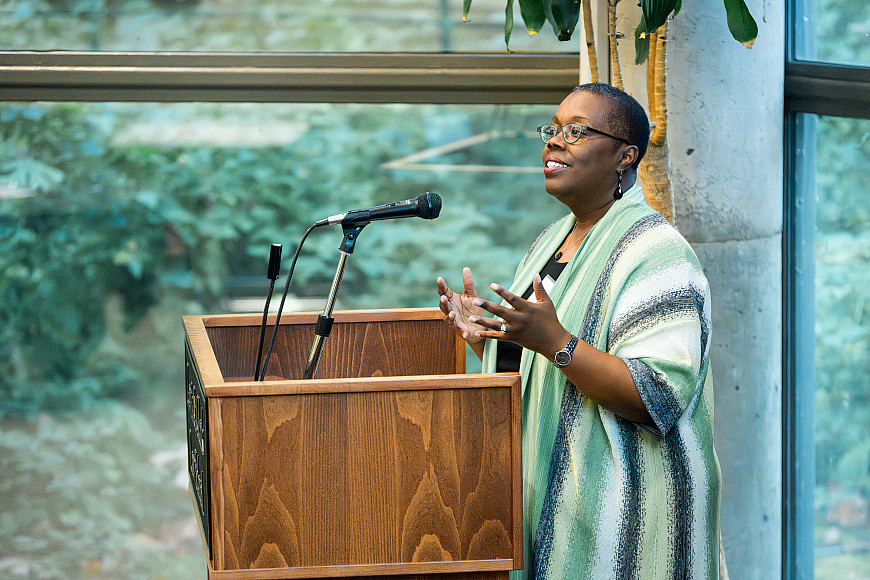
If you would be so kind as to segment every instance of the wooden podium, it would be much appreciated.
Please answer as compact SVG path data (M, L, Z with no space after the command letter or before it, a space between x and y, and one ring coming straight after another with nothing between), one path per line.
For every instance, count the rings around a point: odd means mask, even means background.
M305 369L317 313L283 315L266 381L253 382L261 315L185 316L186 332L186 396L191 489L208 557L209 579L263 579L372 577L416 578L435 573L435 580L507 580L508 571L522 568L522 521L520 436L520 379L516 373L465 375L464 344L443 323L438 309L338 312L314 380L295 380Z

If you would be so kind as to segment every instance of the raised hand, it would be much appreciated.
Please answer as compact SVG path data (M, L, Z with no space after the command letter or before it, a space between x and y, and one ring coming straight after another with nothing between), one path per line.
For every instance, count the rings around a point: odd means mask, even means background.
M469 323L486 327L477 334L484 338L492 338L513 342L527 349L543 354L549 358L570 340L571 335L560 323L553 303L543 286L539 274L532 279L536 302L527 301L495 283L491 285L492 290L507 302L509 307L479 298L474 299L473 305L493 314L497 318L486 318L476 315L469 317Z
M476 322L471 322L472 317L479 319L487 314L483 309L474 305L474 301L480 299L476 291L472 274L469 268L464 268L462 273L463 281L463 294L458 294L449 288L443 278L439 277L437 281L439 296L439 307L445 315L445 321L451 328L455 332L473 347L477 345L482 345L484 338L478 335L479 331L487 330L484 326Z

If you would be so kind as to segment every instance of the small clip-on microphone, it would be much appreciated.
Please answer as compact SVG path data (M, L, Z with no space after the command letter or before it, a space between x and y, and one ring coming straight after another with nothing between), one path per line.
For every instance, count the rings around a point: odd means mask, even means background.
M270 284L266 299L260 331L256 362L256 367L254 375L254 380L260 380L260 370L262 359L264 339L267 322L270 303L274 288L275 282L279 275L282 245L272 243L270 251L270 256L267 273L267 277L270 281Z

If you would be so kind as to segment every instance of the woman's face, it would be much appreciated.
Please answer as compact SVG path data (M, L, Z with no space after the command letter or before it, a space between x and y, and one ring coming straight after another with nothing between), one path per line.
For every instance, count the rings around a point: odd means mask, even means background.
M545 188L547 192L573 209L585 207L598 208L612 201L617 184L619 163L627 148L617 140L595 133L588 133L572 144L567 143L560 131L544 145L542 156L544 164ZM605 98L593 93L577 92L569 95L564 99L553 118L553 123L560 126L572 123L578 123L607 132L612 133L605 121L607 102Z

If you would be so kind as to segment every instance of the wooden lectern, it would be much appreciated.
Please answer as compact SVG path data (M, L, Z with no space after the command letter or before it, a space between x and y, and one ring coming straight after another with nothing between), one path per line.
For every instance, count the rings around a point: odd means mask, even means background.
M186 335L186 395L191 491L202 529L210 579L388 578L421 580L432 573L435 580L506 580L509 570L522 568L522 521L520 436L520 381L517 373L465 375L464 344L446 326L438 309L338 312L314 380L298 380L305 368L318 314L287 314L282 317L266 381L253 381L261 315L185 316Z

